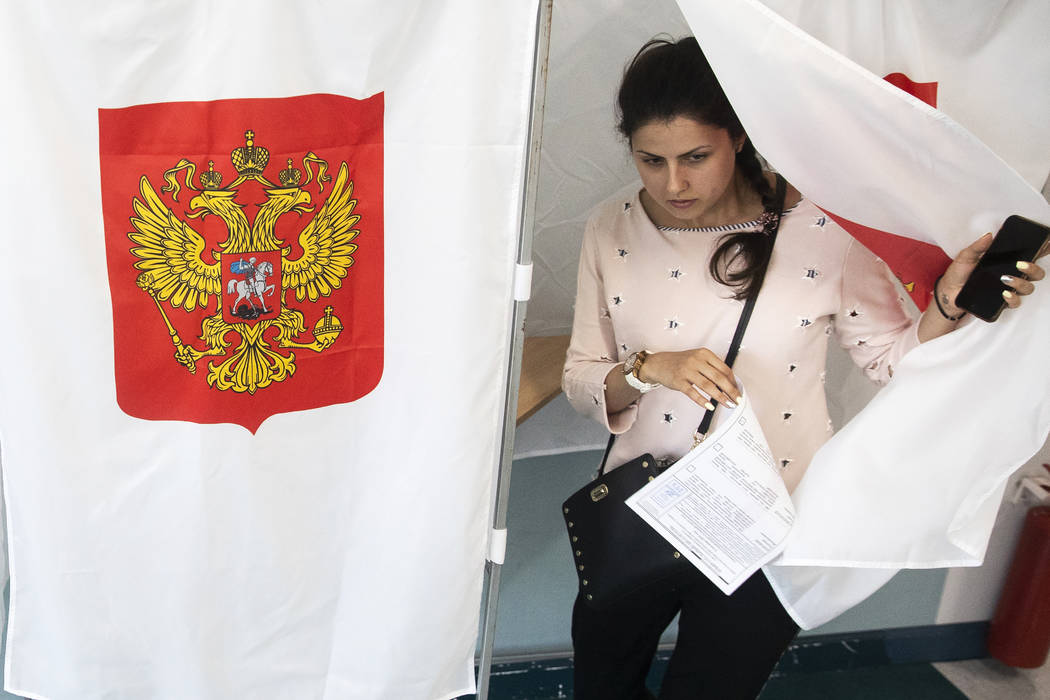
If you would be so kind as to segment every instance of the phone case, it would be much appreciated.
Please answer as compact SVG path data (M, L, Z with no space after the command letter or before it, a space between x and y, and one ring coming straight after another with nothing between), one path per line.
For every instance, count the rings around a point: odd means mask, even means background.
M1008 288L998 279L1005 274L1017 276L1022 275L1015 267L1017 261L1023 260L1031 262L1038 258L1050 243L1050 228L1020 216L1012 215L1006 219L989 248L983 256L956 298L956 305L986 322L995 322L1006 305L1001 293Z

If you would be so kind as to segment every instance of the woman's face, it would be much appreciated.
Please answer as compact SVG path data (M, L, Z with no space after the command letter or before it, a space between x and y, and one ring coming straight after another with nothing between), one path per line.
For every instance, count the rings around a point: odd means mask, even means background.
M721 225L735 222L740 204L732 185L736 171L735 156L745 137L733 139L726 129L702 123L688 117L679 116L669 121L651 121L636 129L631 138L632 154L649 200L646 204L647 212L657 225L684 227Z

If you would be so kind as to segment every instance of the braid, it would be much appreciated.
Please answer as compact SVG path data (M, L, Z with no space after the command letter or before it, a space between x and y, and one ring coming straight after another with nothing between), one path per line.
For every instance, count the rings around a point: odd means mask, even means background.
M756 150L749 138L745 138L742 148L736 155L736 164L737 168L756 192L760 195L764 209L771 209L775 204L775 193L765 176L765 172L758 158Z
M768 236L752 231L742 231L723 235L709 263L709 270L716 281L734 289L734 299L745 299L750 295L754 286L764 275L772 250ZM761 198L764 209L768 211L775 206L775 193L767 181L753 145L748 137L736 157L736 168Z

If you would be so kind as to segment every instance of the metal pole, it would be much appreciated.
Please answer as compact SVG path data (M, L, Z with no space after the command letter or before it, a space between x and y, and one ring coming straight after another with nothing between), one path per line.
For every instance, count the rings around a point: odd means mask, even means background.
M517 256L518 265L531 265L531 256L536 196L542 136L542 127L545 105L553 0L540 0L538 8L536 47L533 68L533 93L529 122L529 143L526 160ZM504 409L504 422L492 525L494 531L505 530L510 481L513 459L513 450L524 333L524 324L527 300L518 300L515 304L511 329L512 337ZM478 700L487 700L488 693L497 613L501 564L487 560L485 606L482 620L483 632L478 674Z

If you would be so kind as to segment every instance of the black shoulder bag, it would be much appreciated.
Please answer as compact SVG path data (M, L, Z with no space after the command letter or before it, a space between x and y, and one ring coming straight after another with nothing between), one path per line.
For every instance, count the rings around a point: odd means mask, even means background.
M615 436L610 436L597 478L574 493L563 504L563 513L576 566L580 590L589 606L598 609L609 607L622 598L688 570L692 565L661 536L625 504L625 500L656 477L662 469L651 454L644 454L607 473L605 467ZM760 279L746 301L725 361L731 368L753 310L761 283ZM786 193L786 181L778 173L775 206L763 216L764 230L770 237L771 250L777 234ZM698 442L705 437L712 421L713 411L707 410L697 430Z

